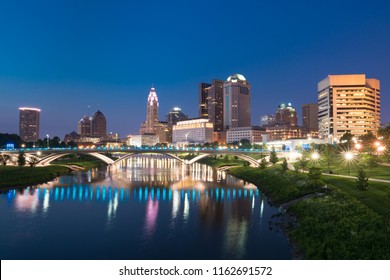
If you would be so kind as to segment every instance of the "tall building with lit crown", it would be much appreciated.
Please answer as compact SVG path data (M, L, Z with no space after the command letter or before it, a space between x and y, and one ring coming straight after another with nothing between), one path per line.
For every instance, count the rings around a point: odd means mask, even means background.
M223 93L223 89L224 81L220 80L213 80L211 84L205 83L199 83L199 117L203 118L207 118L213 123L214 127L214 131L224 131L224 124L223 120L224 116L223 111L223 100L224 102Z
M159 104L158 97L156 91L154 87L152 87L149 93L147 101L147 108L146 121L141 124L140 133L142 135L157 135L160 143L166 143L170 142L170 131L168 127L168 122L160 122L158 118L158 110Z
M344 133L348 132L357 137L372 132L375 136L380 126L380 81L377 79L367 79L365 74L354 74L352 75L330 75L318 83L318 115L319 137L323 138L327 138L332 142L337 142Z
M250 92L250 85L242 74L235 74L228 77L224 84L224 99L223 103L224 109L224 116L223 120L225 129L231 128L242 127L251 127Z
M92 136L94 137L98 137L103 138L107 136L107 132L106 125L107 127L106 118L103 113L98 110L93 116L92 119Z
M145 126L145 133L150 133L155 134L156 132L156 126L159 122L158 117L158 110L159 104L157 95L156 91L154 87L152 87L149 94L147 101L147 112Z
M39 139L40 133L40 112L41 110L37 108L32 108L23 107L19 108L19 134L22 141L29 142L35 142Z

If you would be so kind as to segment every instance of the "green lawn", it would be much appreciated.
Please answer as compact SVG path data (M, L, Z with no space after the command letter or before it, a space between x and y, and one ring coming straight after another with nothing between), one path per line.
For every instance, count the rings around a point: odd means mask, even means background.
M365 191L358 190L355 185L355 181L354 179L326 176L322 175L322 179L325 183L333 186L355 198L360 201L367 206L378 213L386 217L390 218L390 184L377 182L370 182L369 189Z

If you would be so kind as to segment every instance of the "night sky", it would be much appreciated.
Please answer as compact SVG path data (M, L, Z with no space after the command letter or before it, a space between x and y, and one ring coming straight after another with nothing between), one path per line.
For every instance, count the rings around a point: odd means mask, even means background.
M21 1L2 1L0 8L0 133L18 133L18 106L32 106L41 108L41 137L47 134L61 136L77 129L77 122L85 114L93 114L98 108L105 114L108 122L108 132L120 133L122 137L138 131L140 123L146 118L146 102L150 88L154 83L160 102L160 120L174 106L178 106L191 117L198 117L198 82L210 82L213 78L224 79L234 73L242 73L252 85L252 124L258 125L260 115L275 113L278 103L291 102L298 110L301 123L301 104L317 102L317 83L329 74L343 74L364 73L370 78L381 80L382 122L390 121L390 1L317 1L313 0L303 1L202 1L83 1L79 0L55 1Z

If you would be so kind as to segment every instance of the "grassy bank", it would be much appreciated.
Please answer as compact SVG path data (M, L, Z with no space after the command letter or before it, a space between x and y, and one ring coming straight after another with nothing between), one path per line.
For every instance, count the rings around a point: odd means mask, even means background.
M16 187L20 187L33 185L47 182L52 180L59 176L71 173L70 172L70 169L66 167L62 166L33 167L22 167L7 166L3 167L0 167L0 188Z
M227 156L221 157L216 157L218 158L212 157L207 157L202 159L198 161L199 163L204 164L217 168L225 166L244 166L246 163L246 161L240 159L233 156Z
M303 196L317 192L322 191L321 182L314 181L309 179L306 174L294 172L289 170L283 173L280 166L277 166L264 169L245 167L230 168L229 173L234 176L250 182L260 187L260 188L274 204L281 204Z
M383 183L379 182L370 182L369 187L367 191L363 191L359 190L355 187L355 179L342 178L336 177L327 176L323 176L322 179L325 183L330 185L339 190L356 199L379 214L384 216L390 219L390 184Z
M361 191L356 189L353 179L336 178L323 176L321 181L329 186L324 196L305 199L291 205L287 213L297 218L297 223L290 223L287 227L287 232L291 241L298 247L304 257L310 259L390 259L390 238L389 199L390 185L381 183L370 183L369 191ZM280 204L295 199L311 192L319 190L318 184L312 184L305 174L288 171L283 175L279 166L262 170L258 168L241 167L231 169L229 173L233 175L255 184L268 196L273 203Z

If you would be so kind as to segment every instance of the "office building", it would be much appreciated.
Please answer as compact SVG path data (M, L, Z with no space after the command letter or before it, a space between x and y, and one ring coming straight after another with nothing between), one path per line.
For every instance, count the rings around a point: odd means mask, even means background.
M243 127L231 128L227 130L226 142L228 143L239 142L244 139L250 141L250 143L257 143L262 142L262 136L265 132L265 130L257 126L253 126L249 127Z
M168 127L173 127L173 125L177 124L178 121L188 120L188 115L185 115L179 107L175 107L171 109L171 111L166 114L165 119L167 123Z
M196 144L213 143L213 134L214 130L213 125L208 119L198 118L178 122L177 124L173 126L173 144L183 143L192 144Z
M223 120L225 129L240 127L247 127L251 126L250 95L250 85L242 74L235 74L228 77L228 78L224 83L224 99L223 103L224 109L224 115Z
M157 135L153 134L145 134L143 135L134 135L130 136L130 145L133 146L139 147L144 146L155 146L158 142L159 144L159 139Z
M92 118L87 116L88 115L84 115L82 119L78 122L78 134L82 137L92 137Z
M305 130L312 131L318 131L318 104L305 104L303 105L302 106L302 126Z
M98 110L93 116L92 119L92 136L95 137L105 138L107 136L107 132L106 125L107 127L106 119L103 113Z
M40 114L41 110L37 108L32 108L23 107L19 108L19 135L22 141L27 142L35 142L39 139L40 135Z
M208 91L211 86L211 84L207 83L200 83L199 86L198 102L199 106L198 108L199 112L199 118L209 119L208 118Z
M203 118L207 118L213 123L214 127L214 131L223 131L224 127L223 116L224 118L223 109L223 87L224 81L220 80L213 80L211 84L205 83L200 83L199 88L199 117Z
M276 124L285 125L291 125L293 126L298 125L298 119L296 110L292 107L291 103L283 103L279 105L275 115L275 120Z
M275 117L272 115L264 115L260 117L260 125L261 127L270 125L274 125L276 121Z
M274 124L276 125L266 126L265 129L267 133L267 141L285 140L287 139L298 138L302 138L303 136L301 127L296 125L282 124Z
M318 115L319 137L328 139L330 143L338 142L341 136L347 132L351 133L353 136L358 137L366 134L370 132L376 135L380 125L380 81L376 79L367 79L365 74L355 74L353 75L330 75L318 83Z

